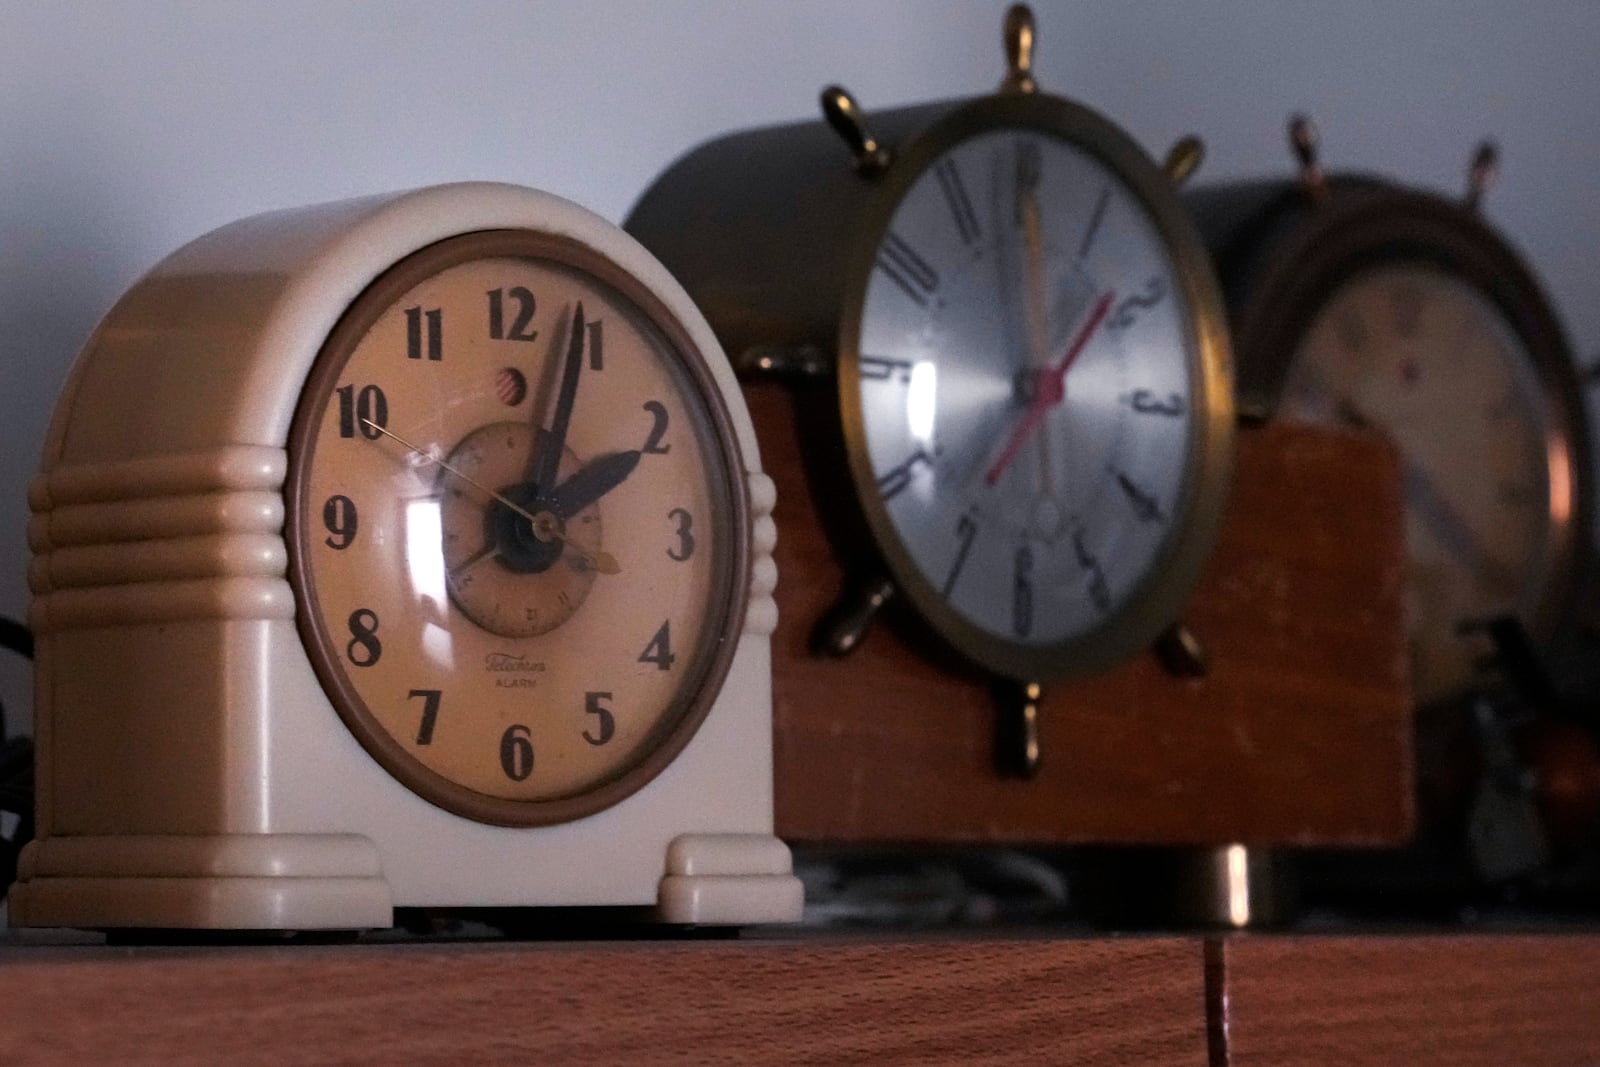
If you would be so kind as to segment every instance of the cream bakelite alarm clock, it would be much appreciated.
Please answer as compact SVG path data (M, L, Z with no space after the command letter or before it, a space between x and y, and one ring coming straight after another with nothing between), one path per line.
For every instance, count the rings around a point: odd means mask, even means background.
M802 891L772 824L769 636L776 621L772 482L761 473L749 418L721 349L688 297L653 258L617 228L558 197L502 184L462 184L257 216L220 229L174 253L126 294L101 324L67 382L31 494L37 672L38 829L11 895L12 922L37 926L308 929L388 927L395 907L650 905L665 922L727 924L797 920Z

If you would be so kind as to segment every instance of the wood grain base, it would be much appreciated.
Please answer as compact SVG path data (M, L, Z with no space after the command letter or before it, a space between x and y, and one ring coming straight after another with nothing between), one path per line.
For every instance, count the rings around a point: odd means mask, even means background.
M15 1067L97 1063L187 1065L476 1064L1047 1064L1202 1067L1206 1061L1201 945L1193 940L814 942L369 947L181 950L0 950L0 1064Z
M1226 1057L1217 1067L1392 1067L1401 1063L1410 1067L1564 1067L1600 1063L1600 938L1550 935L1386 938L1235 938L1214 948L1225 986L1212 994L1225 1034Z
M1203 680L1176 680L1148 654L1098 677L1047 688L1040 719L1043 766L1031 782L1002 778L993 771L994 717L989 684L961 669L948 652L914 648L915 628L878 624L855 654L840 660L817 658L810 649L812 627L843 590L849 571L869 564L859 549L842 566L824 535L813 483L827 480L833 497L850 492L843 469L809 480L801 456L811 445L793 393L776 384L746 386L766 468L778 484L779 627L773 638L777 833L794 844L1077 843L1368 845L1400 843L1409 836L1413 819L1410 701L1402 617L1403 535L1399 469L1392 449L1378 438L1308 427L1272 426L1241 431L1233 496L1215 553L1185 617L1210 651L1211 675Z

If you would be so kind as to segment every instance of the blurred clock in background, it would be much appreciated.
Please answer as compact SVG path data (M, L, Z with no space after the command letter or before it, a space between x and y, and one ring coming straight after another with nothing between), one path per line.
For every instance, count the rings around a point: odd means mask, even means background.
M1364 176L1325 176L1316 159L1315 134L1308 120L1291 121L1291 140L1301 161L1300 177L1197 189L1186 194L1218 263L1234 325L1241 413L1251 418L1273 416L1382 432L1395 444L1402 457L1409 563L1407 582L1414 692L1421 707L1449 701L1473 687L1482 660L1496 652L1485 623L1506 616L1517 618L1537 645L1547 645L1574 606L1574 586L1587 560L1586 518L1591 484L1589 438L1575 368L1559 322L1534 276L1518 254L1481 218L1476 207L1497 163L1493 146L1483 145L1472 159L1468 192L1460 202Z

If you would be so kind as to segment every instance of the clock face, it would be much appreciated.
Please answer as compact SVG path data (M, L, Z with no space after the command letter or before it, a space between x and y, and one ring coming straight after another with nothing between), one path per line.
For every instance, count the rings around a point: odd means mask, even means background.
M416 253L383 276L352 305L320 354L300 403L291 437L290 543L302 634L322 683L357 738L389 772L433 803L484 822L534 824L570 819L616 802L648 781L686 744L719 686L742 622L748 537L742 468L720 397L692 343L648 291L608 261L571 242L517 230L458 237Z
M1572 513L1573 479L1565 438L1556 428L1532 355L1503 315L1477 288L1426 262L1401 262L1365 269L1338 287L1314 317L1293 357L1279 403L1283 416L1381 430L1393 440L1402 456L1409 561L1408 600L1414 688L1421 703L1449 696L1469 683L1477 659L1491 651L1483 635L1462 632L1461 625L1510 614L1530 621L1551 582L1558 532Z
M978 634L973 643L1037 653L1060 648L1108 626L1141 593L1185 513L1194 437L1199 354L1185 288L1158 224L1132 187L1098 156L1064 139L1030 128L1001 128L960 140L926 167L897 204L879 245L862 306L856 374L844 374L845 404L858 406L865 460L875 489L862 491L899 581L925 609L955 620L945 630Z

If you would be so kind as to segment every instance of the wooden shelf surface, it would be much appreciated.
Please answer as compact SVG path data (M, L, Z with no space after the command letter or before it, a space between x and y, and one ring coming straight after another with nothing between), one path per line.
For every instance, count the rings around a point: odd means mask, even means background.
M1220 1067L1562 1065L1600 1063L1600 935L1320 937L1253 935L1228 938L852 938L812 935L770 940L589 943L499 943L189 948L22 947L0 941L0 1065L22 1067L74 1064L250 1065L413 1064L1052 1064Z
M1180 939L838 941L783 941L371 946L295 946L243 949L0 949L0 1063L8 1067L93 1063L186 1065L245 1064L721 1064L964 1063L971 1064L1206 1065L1202 944Z
M1213 975L1224 984L1213 992L1213 1009L1226 1032L1226 1067L1380 1067L1506 1067L1566 1067L1600 1063L1600 937L1555 935L1406 937L1240 937L1208 945Z

